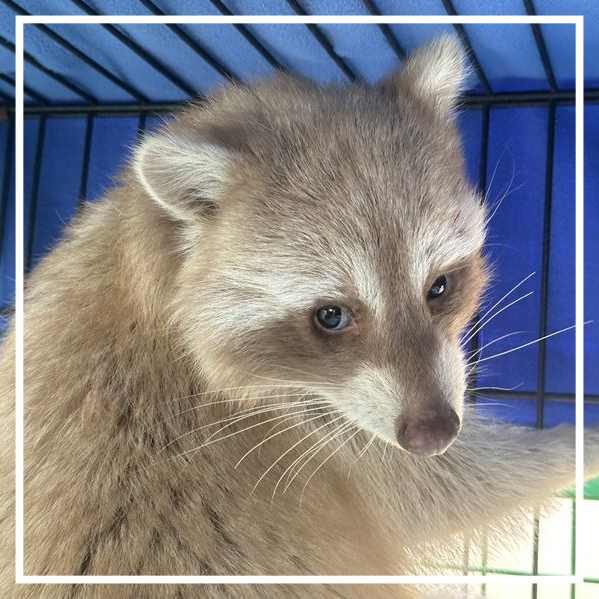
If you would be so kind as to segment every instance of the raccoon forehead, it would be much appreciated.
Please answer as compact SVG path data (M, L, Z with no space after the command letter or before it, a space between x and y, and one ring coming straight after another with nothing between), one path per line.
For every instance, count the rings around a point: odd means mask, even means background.
M439 273L457 264L463 263L473 256L478 254L482 248L486 238L486 211L474 193L469 197L455 200L453 205L446 206L444 210L433 213L428 219L421 218L416 226L406 229L407 238L406 245L411 248L412 257L411 262L414 274L418 280L423 281L433 273Z
M279 297L286 304L301 306L310 304L315 298L351 294L375 311L381 307L381 289L389 279L407 278L418 285L438 269L460 263L479 251L484 241L484 212L473 198L473 207L454 217L449 212L426 219L422 217L415 222L407 223L400 218L382 217L370 220L370 225L357 219L345 218L344 228L325 226L317 218L309 235L305 223L293 221L292 226L276 225L282 232L273 237L267 232L259 236L254 229L252 236L243 238L243 243L231 237L231 244L219 244L223 253L218 272L231 287Z
M452 232L431 228L421 232L421 243L413 246L413 257L410 261L416 272L420 273L419 279L425 279L433 273L441 273L457 264L463 264L470 258L478 254L484 242L484 229L475 229L464 232L456 231Z
M258 310L251 320L285 318L292 312L313 309L320 301L347 301L358 300L375 314L383 314L381 270L376 257L358 246L352 253L340 252L316 260L314 256L298 255L294 258L290 255L263 257L258 256L242 265L238 262L230 264L218 274L218 285L224 286L227 293L234 297L236 302L243 298L241 303L260 305L268 311Z

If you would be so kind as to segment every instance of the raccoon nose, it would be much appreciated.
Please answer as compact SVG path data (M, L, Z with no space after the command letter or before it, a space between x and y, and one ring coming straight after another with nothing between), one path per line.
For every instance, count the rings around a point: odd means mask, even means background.
M456 412L448 406L412 416L400 417L397 424L397 437L399 445L404 449L415 454L425 456L432 456L442 454L453 442L459 433L460 425L460 419Z

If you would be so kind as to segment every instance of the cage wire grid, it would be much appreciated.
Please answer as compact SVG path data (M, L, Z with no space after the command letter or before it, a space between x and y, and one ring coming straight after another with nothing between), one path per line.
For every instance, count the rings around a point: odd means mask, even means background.
M43 56L35 56L25 47L24 58L28 70L32 68L76 98L76 102L55 102L47 94L26 81L23 91L29 100L24 107L27 123L36 125L36 133L25 136L36 145L30 161L31 177L26 206L26 227L25 268L28 273L43 252L36 252L36 227L40 218L41 176L49 124L59 117L79 120L83 128L80 171L77 189L78 207L90 199L90 164L93 142L105 118L124 118L130 128L135 119L133 137L138 137L155 124L157 117L177 111L185 101L169 102L155 101L132 81L123 77L49 26L38 24L32 26L67 53L127 95L130 100L120 103L104 103L81 83L46 65ZM560 85L554 70L543 30L537 23L528 25L544 72L546 89L496 91L478 56L465 25L453 24L452 28L467 51L478 82L478 89L463 96L461 102L465 113L476 113L480 121L478 147L478 165L473 174L482 195L489 190L490 127L494 111L504 108L539 108L545 111L544 195L543 199L538 321L536 331L539 338L549 334L549 294L551 253L557 118L560 110L574 104L574 90ZM0 89L0 110L4 104L4 149L1 211L3 276L11 259L7 221L12 187L11 173L14 161L14 92L14 78L8 73L0 73L0 81L7 85ZM547 390L547 341L539 341L535 390L497 390L483 387L479 391L480 396L512 401L534 401L534 425L539 429L545 427L547 401L573 402L575 394ZM185 98L198 97L197 91L156 52L145 47L120 26L97 24L130 52L179 90ZM539 514L533 513L532 563L530 570L513 570L490 567L487 561L487 547L483 541L479 565L471 565L472 546L465 540L462 563L457 568L464 574L475 572L486 574L539 574ZM196 58L228 81L242 82L242 78L215 53L180 25L165 25ZM330 34L318 24L304 24L309 34L346 81L357 81L361 78L352 64L337 50ZM243 24L232 24L236 31L271 68L285 72L293 72L284 59L271 50L255 31ZM377 28L399 63L409 54L397 34L388 24L377 24ZM66 4L86 15L102 15L89 0L68 0ZM22 1L0 0L11 15L29 15ZM304 16L310 14L305 4L297 0L286 0L287 7L296 15ZM217 13L229 16L235 14L222 0L207 0ZM151 0L138 0L153 16L166 14L160 6ZM382 15L376 0L361 0L363 9L370 15ZM11 313L12 291L2 293L2 315L7 318ZM585 88L585 103L599 104L599 88ZM459 15L453 0L440 0L446 15ZM529 15L536 15L534 0L521 0L522 10ZM16 48L10 39L0 35L0 46L13 55ZM481 348L480 331L473 336L469 347L474 353ZM599 485L587 485L586 497L599 499ZM599 394L585 394L585 405L599 406ZM573 534L576 515L572 500L571 525ZM599 583L599 563L596 578L589 578L588 583ZM530 591L533 599L537 597L538 589L534 584ZM574 598L576 590L572 584L569 595ZM574 555L570 564L573 572Z

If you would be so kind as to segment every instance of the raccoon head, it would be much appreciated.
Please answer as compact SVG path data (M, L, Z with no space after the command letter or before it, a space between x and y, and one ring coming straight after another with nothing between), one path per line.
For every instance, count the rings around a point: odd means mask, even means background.
M288 385L323 399L351 422L408 451L423 455L442 454L458 435L463 415L466 369L459 335L475 310L486 281L486 266L481 251L485 234L485 212L478 195L465 179L461 145L455 125L454 105L465 77L464 55L455 39L443 38L416 52L397 73L376 86L319 87L306 81L281 76L250 88L227 87L206 104L190 107L157 134L146 139L137 150L133 167L147 194L163 208L182 244L183 259L175 301L187 348L213 388L257 387L262 383Z

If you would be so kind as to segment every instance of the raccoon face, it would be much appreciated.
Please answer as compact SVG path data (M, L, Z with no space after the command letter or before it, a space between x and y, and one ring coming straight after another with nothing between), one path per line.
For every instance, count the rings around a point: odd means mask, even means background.
M249 89L226 89L207 106L190 108L155 136L148 138L137 151L134 168L147 194L163 208L181 242L182 265L175 297L176 319L184 333L185 345L214 389L241 387L256 389L262 383L286 385L322 399L348 421L408 451L422 455L440 454L455 440L461 426L466 375L459 335L475 311L488 274L481 252L485 233L485 213L479 198L464 179L461 150L452 112L464 75L464 58L455 39L443 38L412 55L401 71L375 87L320 88L307 82L282 77Z

